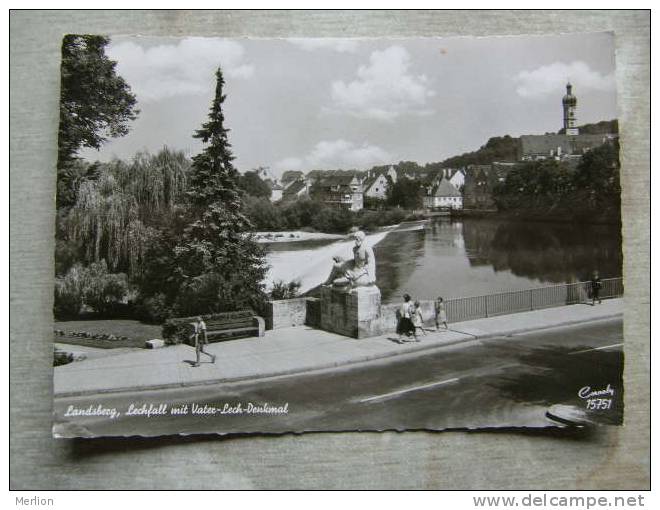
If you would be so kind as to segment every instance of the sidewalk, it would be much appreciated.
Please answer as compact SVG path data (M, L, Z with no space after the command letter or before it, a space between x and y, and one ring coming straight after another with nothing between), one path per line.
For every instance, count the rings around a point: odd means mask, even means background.
M153 350L141 350L72 363L54 368L54 392L56 397L72 396L121 391L155 389L247 380L319 370L380 359L486 337L501 336L610 318L622 317L624 305L623 299L611 299L593 307L585 304L565 306L450 324L450 331L429 331L426 336L420 335L421 342L398 344L394 333L366 339L355 339L303 326L267 331L265 337L221 342L209 345L207 350L217 356L216 364L207 363L208 358L202 355L202 365L194 369L190 364L195 358L194 347L179 345Z

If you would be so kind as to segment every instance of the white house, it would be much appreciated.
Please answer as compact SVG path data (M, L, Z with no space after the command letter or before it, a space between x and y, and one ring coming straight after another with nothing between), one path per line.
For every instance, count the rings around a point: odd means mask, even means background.
M365 180L363 184L364 196L369 197L380 199L385 199L389 183L387 179L383 173L380 173L374 176L369 177Z
M439 208L462 209L462 198L461 194L453 184L447 180L443 178L440 183L435 189L435 191L431 188L428 193L424 198L424 207L430 209Z
M271 202L276 202L280 201L283 197L283 193L284 189L280 184L274 183L271 187L271 196L270 198Z
M449 178L449 182L455 187L459 189L464 185L465 181L465 175L463 169L458 169L456 170L451 170L452 174Z

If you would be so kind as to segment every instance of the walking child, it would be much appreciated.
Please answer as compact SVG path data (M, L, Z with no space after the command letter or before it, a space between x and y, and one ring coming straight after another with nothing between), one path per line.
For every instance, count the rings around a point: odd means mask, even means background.
M419 301L415 301L414 306L414 310L412 316L412 320L414 328L415 341L420 342L416 335L418 329L420 329L426 336L426 332L423 326L423 317L421 311L421 306Z
M439 330L439 324L442 323L445 329L448 329L446 311L444 302L443 298L439 296L435 302L435 322L436 330Z

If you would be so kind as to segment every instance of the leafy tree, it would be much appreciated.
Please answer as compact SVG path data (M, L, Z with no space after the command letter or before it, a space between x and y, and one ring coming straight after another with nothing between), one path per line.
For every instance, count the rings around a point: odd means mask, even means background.
M386 203L386 199L384 198L364 196L364 209L381 210L385 208Z
M325 206L312 218L312 227L321 232L344 233L348 231L352 226L354 222L354 214L348 210Z
M132 277L140 273L147 258L147 252L156 239L165 232L177 227L180 202L186 185L186 178L190 163L181 152L174 152L165 148L155 155L140 152L129 165L119 160L97 166L93 174L81 180L78 188L76 200L72 207L60 210L59 218L58 239L82 250L82 260L87 264L105 259L112 271L127 271ZM67 254L63 249L55 253L65 258Z
M55 317L60 318L74 317L78 315L82 307L84 300L84 293L86 282L86 272L82 264L78 263L71 267L65 276L56 278L54 292L54 313Z
M101 314L108 314L114 312L127 295L128 291L128 282L126 274L120 273L108 273L108 268L105 259L86 267L79 263L74 264L64 276L55 279L55 302L54 311L57 318L74 317L79 314L84 304Z
M269 201L252 196L246 196L244 200L245 213L249 218L254 227L259 230L274 231L283 229L288 227L284 222L281 210L275 205Z
M108 269L105 260L101 260L100 262L91 264L87 269L85 290L84 291L84 303L99 313L105 315L112 313L123 300L126 296L128 291L128 283L126 274L122 273L108 273Z
M128 133L127 122L135 119L139 111L135 109L136 99L125 80L116 73L116 62L109 59L105 53L105 48L110 42L108 37L93 35L70 35L63 37L62 52L60 120L58 161L62 163L71 158L82 147L99 148L110 137L122 136Z
M388 187L387 196L387 203L392 206L398 206L403 208L412 209L421 207L423 200L423 191L419 182L414 180L403 177L397 180L397 182Z
M208 120L195 134L206 146L202 152L194 157L188 181L187 197L190 221L184 230L182 238L175 250L176 265L175 274L178 284L175 306L176 312L185 315L229 311L251 306L256 308L262 303L264 296L263 282L265 275L264 255L262 250L246 232L253 227L242 211L241 193L237 185L238 173L233 166L228 134L229 130L225 128L222 107L225 97L222 92L224 83L222 72L219 67L216 73L216 89Z
M128 123L136 118L139 112L136 108L136 99L125 80L116 73L116 62L109 59L105 53L105 48L110 41L108 37L92 35L69 35L64 36L62 47L60 116L58 144L58 176L59 182L58 206L69 205L73 202L69 189L71 176L66 170L80 148L85 147L99 149L109 138L126 135L129 130Z
M509 171L504 181L494 187L494 199L497 206L502 210L511 209L532 209L548 211L558 208L564 207L573 194L573 170L563 163L553 160L544 160L524 163L516 166Z
M394 167L404 175L408 175L415 176L423 169L419 166L417 162L411 161L401 161Z
M595 211L605 212L610 211L619 214L621 199L619 151L618 141L604 144L586 153L578 166L574 180L575 186L578 191L578 199L582 206L586 206Z
M271 193L270 187L259 175L257 171L248 171L238 178L238 186L247 194L254 197L258 197L270 199Z
M503 210L549 214L557 213L579 219L590 219L594 215L600 218L618 219L620 215L620 185L619 174L618 143L614 141L595 148L584 154L580 163L574 168L564 163L553 160L537 161L519 164L508 172L505 179L494 187L493 195L499 210Z
M446 159L439 164L439 168L455 168L464 167L471 164L490 164L495 161L517 161L520 139L506 135L502 137L496 137L490 138L486 144L475 151L456 156ZM432 164L433 166L429 169L436 169L436 164Z
M283 219L286 222L287 228L297 228L311 226L314 218L325 206L321 202L308 199L300 199L286 204L282 210Z

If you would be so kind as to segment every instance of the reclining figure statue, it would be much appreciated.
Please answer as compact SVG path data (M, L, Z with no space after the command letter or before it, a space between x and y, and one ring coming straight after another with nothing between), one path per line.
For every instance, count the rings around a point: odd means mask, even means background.
M356 243L353 249L353 260L346 261L341 257L337 256L333 257L334 262L332 270L324 285L331 285L338 288L349 288L367 286L375 284L376 278L376 266L374 253L372 248L365 243L366 234L362 231L358 231L353 234Z

